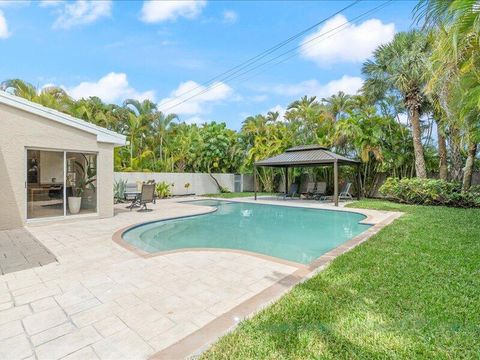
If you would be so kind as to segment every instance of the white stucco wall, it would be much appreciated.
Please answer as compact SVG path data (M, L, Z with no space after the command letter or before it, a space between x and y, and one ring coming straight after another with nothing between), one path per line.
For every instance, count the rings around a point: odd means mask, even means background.
M25 162L26 148L33 148L87 152L97 152L97 170L98 212L101 217L113 216L113 144L98 143L96 135L85 132L4 104L0 104L0 230L18 227L23 225L26 219Z
M125 180L129 183L135 183L139 181L155 180L156 184L163 181L175 185L171 189L173 195L183 195L187 193L194 193L198 195L213 193L219 193L218 188L213 179L207 173L155 173L133 172L115 172L114 177L117 182L119 179ZM212 174L222 186L233 192L235 190L234 185L235 174ZM251 191L253 188L253 180L251 180L251 175L243 175L244 179L244 191ZM192 186L187 190L184 185L189 182Z

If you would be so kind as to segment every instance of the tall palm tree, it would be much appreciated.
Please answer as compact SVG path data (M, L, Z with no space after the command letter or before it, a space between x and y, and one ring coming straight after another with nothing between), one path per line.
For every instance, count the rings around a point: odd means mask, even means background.
M401 94L412 129L416 173L419 178L426 178L427 176L422 139L422 133L420 119L426 99L425 93L426 73L426 65L430 51L430 42L427 35L418 31L410 31L396 34L394 38L390 43L382 45L375 50L373 58L363 64L362 71L366 78L363 88L364 92L371 97L378 99L391 92L397 92Z
M429 83L430 88L437 92L441 100L442 107L448 116L454 129L459 128L465 132L464 136L467 140L467 158L464 169L463 180L463 189L466 190L470 187L474 163L480 136L480 78L480 10L478 0L453 0L449 1L435 0L421 0L416 9L418 18L424 21L425 27L435 31L436 37L435 47L431 59L433 70L433 76Z
M163 160L164 156L164 147L168 132L172 123L176 120L178 120L178 116L175 114L165 114L160 111L155 113L155 115L151 123L152 135L156 138L158 145L159 154L159 158Z

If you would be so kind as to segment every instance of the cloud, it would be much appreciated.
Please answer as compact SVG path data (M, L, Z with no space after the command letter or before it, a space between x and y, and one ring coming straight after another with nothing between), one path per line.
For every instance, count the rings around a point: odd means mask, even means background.
M0 39L5 39L9 37L11 35L9 31L8 32L8 27L6 19L4 16L3 12L0 9Z
M346 17L342 15L337 15L327 22L314 33L304 38L301 44L301 54L304 58L315 61L319 66L329 65L336 62L361 62L368 58L378 45L391 41L395 33L395 27L393 23L387 24L383 24L379 19L370 19L358 25L353 24L349 24L337 30L332 30L348 21ZM316 39L319 35L326 33L326 35Z
M225 83L219 82L214 82L211 86L207 87L200 85L194 81L188 81L180 84L177 89L171 92L170 96L161 100L158 105L159 110L171 113L184 114L191 115L209 112L211 105L222 101L231 98L233 93L233 89ZM182 104L181 102L185 100Z
M73 27L92 23L101 18L110 16L112 8L112 0L95 1L78 0L74 2L62 2L50 1L41 3L41 6L55 8L58 16L53 25L53 29L69 29Z
M223 12L223 23L232 24L238 21L238 14L234 11L230 10L227 10Z
M59 6L65 1L63 0L41 0L39 4L40 7L54 7Z
M356 94L363 84L363 80L359 77L354 77L345 75L339 79L333 80L325 84L321 84L318 80L308 80L295 84L281 84L257 88L258 91L269 92L277 95L290 96L317 96L318 98L327 97L340 91L342 91L347 94Z
M162 1L148 0L143 3L140 17L143 22L150 23L156 23L166 21L171 21L175 20L179 17L190 19L196 18L201 12L206 5L206 0L200 0L196 1L192 0L176 1Z
M67 92L75 99L86 98L92 96L97 96L105 102L112 103L130 98L140 100L149 99L154 101L155 97L155 93L153 90L142 92L137 91L129 85L126 73L119 73L111 72L95 82L82 82L76 86L69 88L65 88Z

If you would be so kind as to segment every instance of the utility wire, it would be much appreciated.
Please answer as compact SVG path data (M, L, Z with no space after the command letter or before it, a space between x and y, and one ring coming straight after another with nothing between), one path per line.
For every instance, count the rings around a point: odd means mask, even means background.
M349 21L343 23L338 26L320 34L307 41L284 52L268 60L242 72L241 74L235 75L238 71L226 77L223 81L230 81L238 78L272 62L279 58L296 50L306 44L311 43L318 39L323 40L327 39L344 30L345 27L355 21L357 21L366 16L377 11L391 3L394 0L388 0L383 3L363 13ZM223 83L217 83L181 101L169 107L161 109L161 111L166 112L186 102L211 90L219 86L223 85ZM272 65L274 66L280 64L293 57L297 54L295 52L294 54ZM245 81L263 72L261 71L245 79L242 80ZM324 39L320 39L331 32L335 32ZM317 44L318 42L306 47L308 48Z
M251 58L239 64L220 74L215 76L193 88L188 90L165 102L163 105L174 101L180 98L185 95L205 86L208 86L217 80L220 81L225 81L221 78L227 75L230 76L236 73L263 58L267 56L291 42L295 40L325 22L344 11L352 7L358 3L363 0L355 0L350 4L339 10L333 14L312 25L296 34L266 50Z

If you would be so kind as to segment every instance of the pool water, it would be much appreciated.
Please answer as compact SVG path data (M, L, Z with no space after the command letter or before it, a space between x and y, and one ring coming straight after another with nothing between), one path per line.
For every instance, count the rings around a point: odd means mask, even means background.
M138 226L126 231L123 235L125 241L149 253L187 248L239 249L280 258L304 264L310 263L318 257L368 229L370 225L358 223L366 217L356 213L283 206L212 200L196 200L185 203L216 207L216 211L208 214L154 222Z

